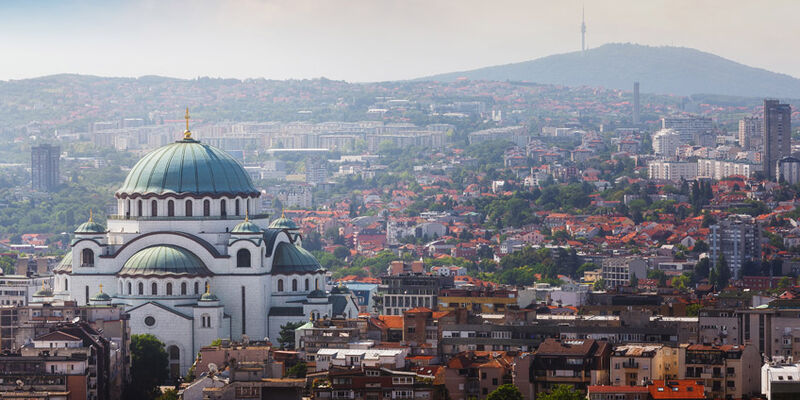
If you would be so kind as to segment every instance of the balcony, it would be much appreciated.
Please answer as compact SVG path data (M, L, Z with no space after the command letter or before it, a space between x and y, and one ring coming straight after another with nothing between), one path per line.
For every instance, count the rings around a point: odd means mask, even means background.
M622 364L622 368L627 369L637 369L639 368L639 364L638 362L634 362L628 361L623 363Z

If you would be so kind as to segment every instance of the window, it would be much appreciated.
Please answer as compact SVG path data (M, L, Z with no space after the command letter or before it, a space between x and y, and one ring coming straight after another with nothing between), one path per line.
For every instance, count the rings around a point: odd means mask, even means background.
M187 293L187 284L184 282L182 282L181 285L181 295L186 295Z
M185 215L188 216L192 216L193 214L193 205L191 200L186 200L185 203Z
M283 279L278 279L277 286L278 293L279 292L283 292L284 290L284 288Z
M158 205L157 200L152 200L151 203L151 216L155 217L158 216Z
M227 213L226 206L226 200L222 199L220 203L220 214L222 217L226 217Z
M167 283L166 286L166 295L172 295L172 283Z
M497 386L498 384L498 380L497 378L493 378L492 381L492 385Z
M240 201L241 200L237 199L235 201L235 215L238 216L240 215Z
M158 290L157 283L153 282L151 286L151 294L155 296L156 295L158 294Z
M179 360L180 358L180 351L178 347L173 345L168 348L169 359L172 360Z
M144 295L143 283L139 282L138 285L138 294L140 295Z
M144 320L145 325L149 326L150 327L154 326L156 321L155 322L155 318L151 316L147 316Z
M83 267L94 267L94 254L92 250L87 248L82 250L81 254L82 258L81 262Z
M307 277L305 280L305 286L304 284L305 289L303 290L308 291L310 286L309 285L309 280Z
M132 295L132 285L129 281L127 284L127 293L128 295Z
M137 209L137 216L142 216L143 212L143 207L142 200L138 200Z
M297 291L298 289L297 281L296 279L292 279L292 291Z
M211 327L210 320L210 316L207 314L203 314L201 317L201 326L204 328L209 328Z
M199 284L200 283L196 282L194 284L194 293L195 295L199 294Z
M204 200L203 205L203 211L205 217L210 216L210 201L208 200Z
M64 283L65 287L65 291L68 291L69 289L69 283L68 279L65 279Z
M167 204L168 208L167 212L169 217L173 217L174 215L174 204L173 200L169 200Z
M240 249L237 253L237 268L251 268L251 255L249 250L245 249Z

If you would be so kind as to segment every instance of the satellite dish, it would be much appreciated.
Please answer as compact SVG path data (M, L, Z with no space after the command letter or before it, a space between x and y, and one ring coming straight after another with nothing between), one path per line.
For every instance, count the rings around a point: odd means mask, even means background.
M71 322L74 324L80 322L80 317L77 317L73 318Z
M23 381L18 379L19 380L15 380L17 381L15 382L18 387L21 388L24 386L24 382Z
M245 344L249 344L249 339L248 335L244 334L242 336L242 342Z
M210 374L215 374L218 372L218 368L216 364L214 363L209 363L208 365L208 369Z

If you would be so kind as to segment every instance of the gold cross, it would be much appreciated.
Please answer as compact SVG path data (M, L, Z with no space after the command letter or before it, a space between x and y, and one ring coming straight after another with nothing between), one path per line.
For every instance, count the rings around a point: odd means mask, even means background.
M103 289L103 285L101 284L99 284L100 293L102 293Z
M190 117L189 113L189 109L187 106L186 110L185 117L184 117L186 121L186 129L184 133L184 139L191 139L191 133L189 129L189 121Z

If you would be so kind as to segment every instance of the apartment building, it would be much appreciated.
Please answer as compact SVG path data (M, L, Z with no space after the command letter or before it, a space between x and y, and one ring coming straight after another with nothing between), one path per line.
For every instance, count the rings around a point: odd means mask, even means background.
M611 351L611 346L608 342L589 339L570 339L566 340L554 339L546 339L538 348L533 356L530 368L529 377L535 395L548 392L557 385L564 384L572 386L577 390L585 392L590 385L603 385L609 383L609 366ZM525 384L524 377L520 377L523 386Z
M711 398L730 398L739 399L745 396L760 393L761 387L760 375L756 371L760 369L762 364L761 357L755 346L741 345L716 345L697 344L693 345L681 345L685 350L682 363L685 367L685 378L703 381L706 395Z
M445 384L451 400L466 400L476 398L484 398L501 385L512 383L511 374L514 363L514 354L503 352L483 352L471 351L457 354L447 362L445 372Z

